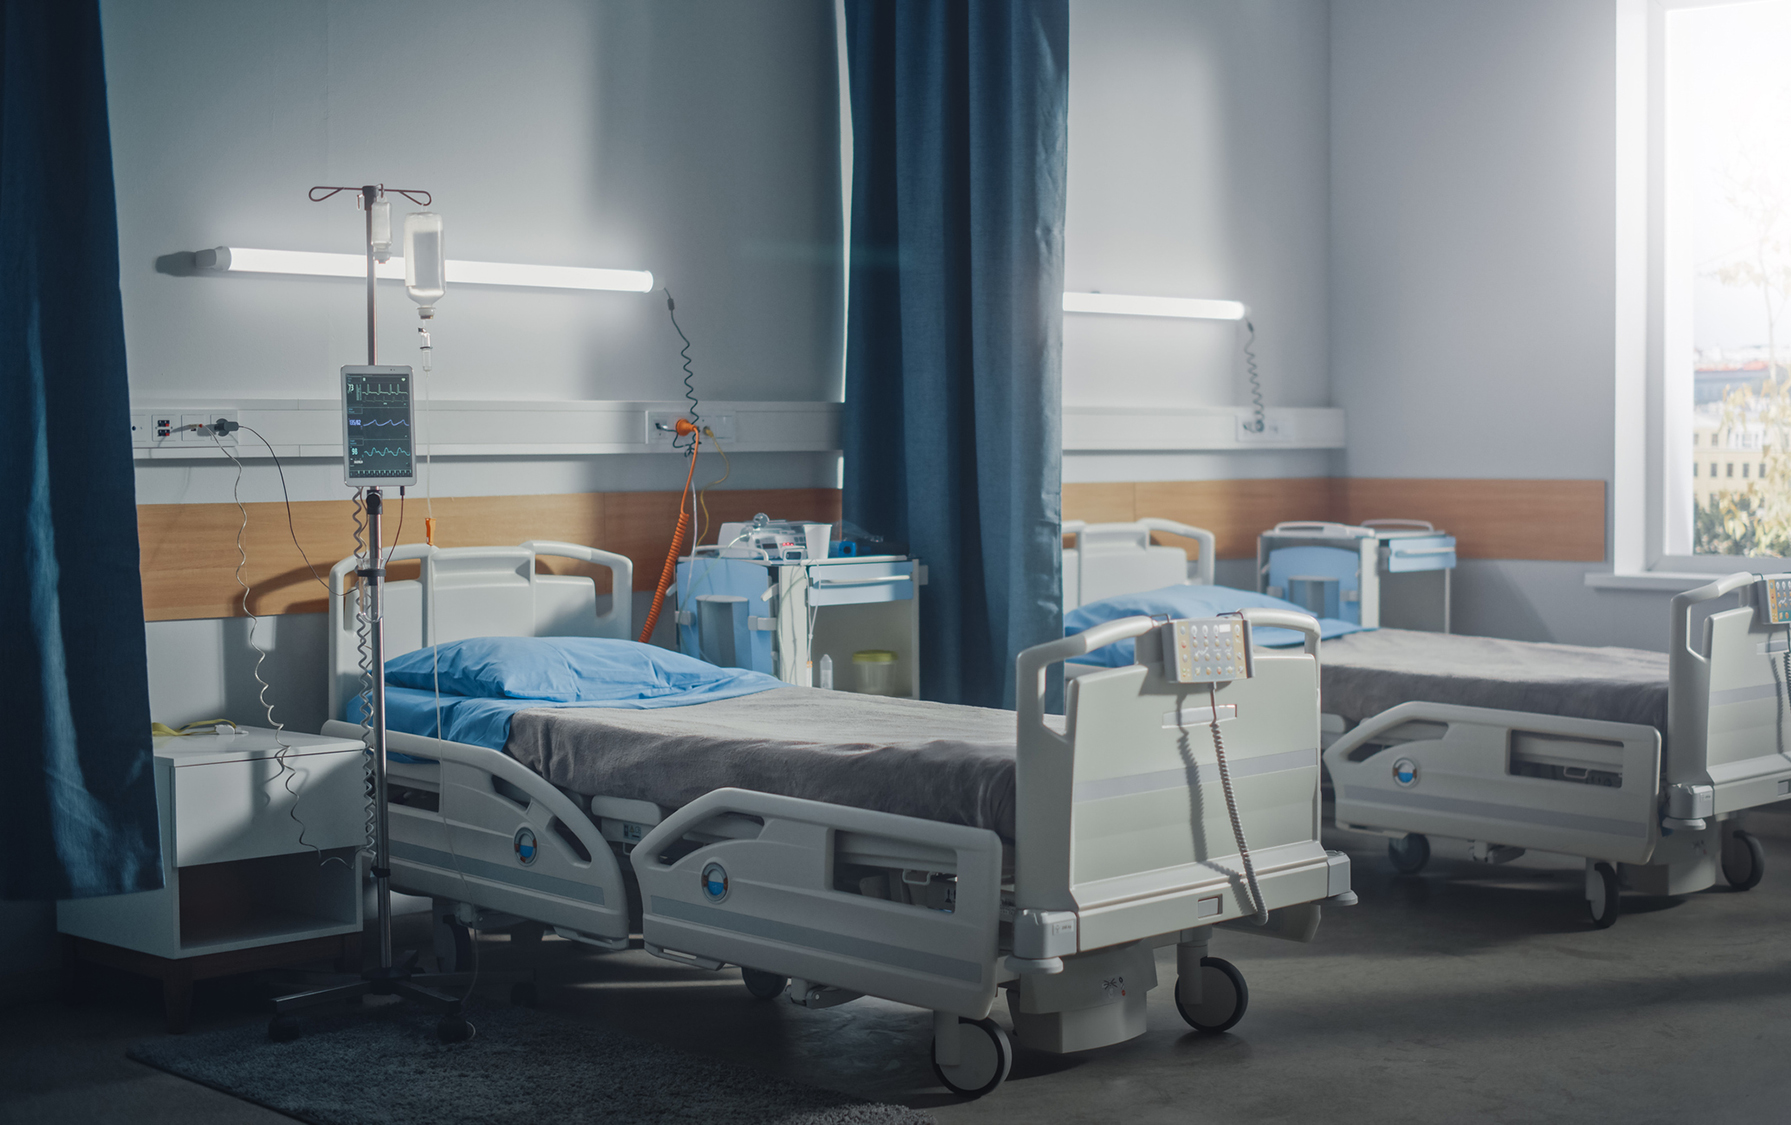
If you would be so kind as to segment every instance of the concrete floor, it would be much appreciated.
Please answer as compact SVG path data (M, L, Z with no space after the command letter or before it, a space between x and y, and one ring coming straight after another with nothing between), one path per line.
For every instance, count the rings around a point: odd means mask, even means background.
M960 1104L935 1085L927 1061L927 1014L871 999L820 1012L751 1000L733 972L703 973L634 953L603 956L555 939L541 943L542 1007L868 1098L927 1108L942 1122L1269 1122L1590 1122L1785 1121L1791 1114L1791 971L1783 923L1791 913L1791 813L1752 815L1769 857L1766 881L1745 895L1722 887L1677 900L1625 896L1623 916L1611 930L1593 930L1586 921L1579 872L1518 865L1490 868L1439 858L1417 878L1392 874L1380 839L1340 835L1329 842L1351 853L1361 906L1331 911L1309 947L1223 931L1213 949L1245 971L1251 992L1250 1012L1232 1033L1208 1037L1189 1032L1172 1007L1173 949L1162 951L1145 1037L1074 1058L1020 1052L1007 1085L983 1100ZM111 994L79 1010L44 1003L0 1015L0 1122L79 1121L141 1125L290 1120L125 1060L127 1044L160 1033L157 987L117 976ZM195 1027L252 1020L259 994L251 982L218 982L197 995ZM480 944L487 967L511 965L523 950L496 936ZM423 918L404 919L413 942L423 940Z

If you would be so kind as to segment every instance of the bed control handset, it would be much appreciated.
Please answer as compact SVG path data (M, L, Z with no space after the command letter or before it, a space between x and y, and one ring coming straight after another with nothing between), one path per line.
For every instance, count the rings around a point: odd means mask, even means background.
M1213 618L1172 620L1160 627L1164 658L1164 679L1180 683L1219 683L1252 677L1253 669L1248 622L1238 616Z
M1791 576L1769 576L1762 577L1759 606L1764 623L1778 625L1791 624Z

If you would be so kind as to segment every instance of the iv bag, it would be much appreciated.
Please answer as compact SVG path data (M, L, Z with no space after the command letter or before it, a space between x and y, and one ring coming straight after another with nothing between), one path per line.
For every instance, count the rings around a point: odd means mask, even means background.
M404 254L407 292L411 299L419 304L419 316L424 319L433 318L435 302L445 293L445 261L443 253L441 215L430 212L413 212L406 216L404 228Z

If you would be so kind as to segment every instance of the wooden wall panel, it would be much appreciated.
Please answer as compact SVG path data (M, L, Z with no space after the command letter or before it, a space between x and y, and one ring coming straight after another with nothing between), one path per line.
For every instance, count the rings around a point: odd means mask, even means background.
M1257 534L1284 520L1327 520L1350 523L1373 518L1425 518L1457 537L1460 557L1600 562L1606 557L1605 482L1597 480L1283 478L1271 479L1084 484L1065 484L1063 496L1064 518L1114 523L1150 516L1177 520L1214 531L1219 558L1254 558Z
M601 547L629 556L635 564L635 589L648 590L656 584L677 519L678 491L436 498L437 544L446 547L521 543L528 539L550 539ZM140 505L137 511L146 620L243 616L242 591L235 578L237 533L242 518L235 504ZM250 503L243 543L249 558L243 576L252 588L248 607L258 615L324 611L328 598L294 545L283 503ZM761 510L777 518L836 523L841 505L838 489L721 490L708 494L709 524L707 541L714 542L719 522L748 519ZM317 573L327 580L329 568L353 551L351 500L293 503L291 525ZM423 542L425 506L414 497L405 503L401 528L398 503L387 503L385 545ZM542 566L560 573L587 573L597 581L600 594L608 592L608 571L564 560L548 560Z
M1376 518L1411 518L1431 521L1456 537L1459 557L1601 562L1606 558L1606 483L1599 480L1394 479L1340 478L1338 518L1350 522Z

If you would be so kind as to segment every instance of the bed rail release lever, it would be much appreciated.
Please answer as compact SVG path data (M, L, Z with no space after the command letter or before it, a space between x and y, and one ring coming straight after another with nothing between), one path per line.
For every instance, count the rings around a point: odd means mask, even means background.
M1034 909L1021 909L1013 922L1013 960L1021 962L1044 962L1075 954L1078 949L1078 916L1072 911L1045 911ZM1056 969L1032 969L1033 973L1061 971L1061 962Z

